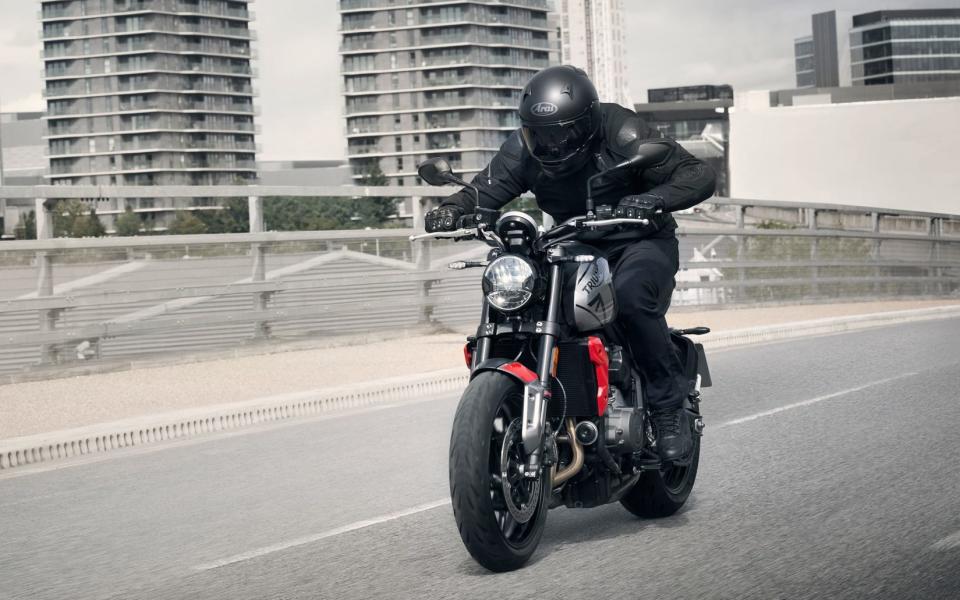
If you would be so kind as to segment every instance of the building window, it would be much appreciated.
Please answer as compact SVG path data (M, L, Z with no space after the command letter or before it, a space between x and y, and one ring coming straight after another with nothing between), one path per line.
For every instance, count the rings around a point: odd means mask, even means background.
M396 160L396 168L398 172L402 172L404 168L404 161L403 157L398 157Z
M396 135L395 140L395 151L399 152L402 151L402 138Z

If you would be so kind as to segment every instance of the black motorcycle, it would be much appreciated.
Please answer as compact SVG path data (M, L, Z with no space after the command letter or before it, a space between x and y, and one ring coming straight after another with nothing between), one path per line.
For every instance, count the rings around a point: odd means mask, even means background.
M685 404L694 437L694 449L684 462L662 463L656 451L656 440L646 402L643 381L615 323L616 305L610 267L602 253L582 241L590 232L648 224L645 219L613 218L611 207L593 207L592 185L599 177L648 162L642 145L637 156L589 179L585 214L543 232L529 215L513 210L502 215L480 207L477 190L454 175L445 159L430 159L419 166L420 177L431 185L458 184L472 189L477 196L477 212L462 219L456 230L418 235L411 238L481 239L492 247L486 261L450 263L453 269L484 267L481 323L463 350L472 376L456 411L450 445L449 476L453 510L463 543L478 563L495 572L517 569L531 557L541 539L548 510L555 507L590 508L617 501L639 517L663 517L675 513L690 495L697 473L703 424L699 411L700 389L711 384L703 347L686 336L710 331L704 327L671 332L690 384Z

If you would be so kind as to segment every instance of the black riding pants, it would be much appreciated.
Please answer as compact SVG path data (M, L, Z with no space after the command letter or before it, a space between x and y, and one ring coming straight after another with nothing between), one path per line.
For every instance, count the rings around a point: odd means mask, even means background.
M671 340L665 318L675 285L674 277L679 267L678 241L675 237L642 239L623 248L610 251L609 256L613 271L613 279L618 305L618 322L626 335L630 350L646 382L647 398L652 409L673 409L682 406L687 384L680 359Z

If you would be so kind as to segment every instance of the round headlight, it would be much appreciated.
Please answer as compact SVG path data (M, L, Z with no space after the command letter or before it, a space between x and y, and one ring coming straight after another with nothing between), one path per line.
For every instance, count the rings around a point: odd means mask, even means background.
M519 310L529 303L534 294L537 278L535 268L528 260L516 255L505 255L497 258L488 265L483 276L482 287L487 299L494 308L507 312Z

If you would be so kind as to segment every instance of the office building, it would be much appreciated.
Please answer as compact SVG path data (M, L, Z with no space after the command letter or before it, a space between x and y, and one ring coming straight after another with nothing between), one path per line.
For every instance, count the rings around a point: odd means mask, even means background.
M212 185L249 183L256 179L254 124L251 15L247 0L43 0L41 16L43 32L49 184L58 185ZM215 201L198 198L130 198L96 205L109 230L109 215L119 213L128 205L143 213L148 227L161 228L175 209L215 209Z
M728 85L700 85L648 90L648 103L634 105L634 109L648 125L663 135L677 140L689 152L708 163L717 172L717 195L724 196L729 194L727 160L729 108L733 106L733 88Z
M405 4L388 0L340 0L342 73L348 159L356 181L378 168L393 185L417 185L416 165L428 157L445 157L459 173L471 176L487 164L513 129L519 126L517 111L520 91L531 75L552 63L547 0L483 0Z
M623 0L556 0L555 5L560 15L560 36L561 62L579 67L585 70L597 88L601 101L617 103L626 106L631 106L628 87L624 49L624 36L622 22Z
M955 81L931 81L915 83L877 84L826 88L806 88L770 91L770 106L794 106L820 104L840 104L845 103L951 97L960 96L960 85Z
M647 93L649 103L704 101L733 100L733 90L731 85L700 85L649 89Z
M12 112L8 113L0 113L0 185L9 186L18 186L41 185L45 183L44 178L47 165L46 147L43 137L43 112Z
M830 11L811 15L811 35L801 37L794 40L796 84L798 88L821 87L834 87L849 84L848 38L846 34L838 34L837 11Z
M46 149L43 138L43 112L12 112L0 114L0 186L30 186L43 184L47 165ZM15 228L22 217L34 209L34 201L30 199L14 199L0 198L0 237L8 238L13 237Z
M853 85L872 85L953 81L960 87L960 9L922 9L918 10L887 10L855 15L850 32L850 45Z

